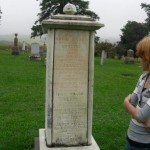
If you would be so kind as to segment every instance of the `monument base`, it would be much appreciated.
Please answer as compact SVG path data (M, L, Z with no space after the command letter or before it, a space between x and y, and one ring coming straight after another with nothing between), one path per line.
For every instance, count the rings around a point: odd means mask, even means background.
M19 52L15 51L12 51L12 55L19 55Z
M30 56L30 60L35 60L40 61L41 59L40 55L39 57L37 56L38 57Z
M100 149L97 144L93 137L92 138L92 145L87 146L83 146L69 147L51 147L51 148L46 146L45 135L45 129L39 129L39 149L34 149L37 150L100 150Z
M125 64L134 64L134 58L130 57L126 57L124 61Z

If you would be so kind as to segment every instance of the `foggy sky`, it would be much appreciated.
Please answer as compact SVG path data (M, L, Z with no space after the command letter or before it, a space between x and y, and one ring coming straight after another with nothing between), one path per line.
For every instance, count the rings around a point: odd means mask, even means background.
M147 17L146 13L143 8L142 10L141 7L141 3L145 3L150 4L150 0L89 0L89 9L93 11L98 14L100 18L99 22L104 24L106 26L97 31L98 36L99 36L104 39L113 38L119 39L121 33L120 29L124 27L128 21L144 22ZM30 35L31 31L31 27L33 26L35 21L39 18L38 17L37 15L40 11L39 5L40 1L32 0L0 0L0 6L3 13L2 16L0 28L0 35L12 34L16 33L26 35Z

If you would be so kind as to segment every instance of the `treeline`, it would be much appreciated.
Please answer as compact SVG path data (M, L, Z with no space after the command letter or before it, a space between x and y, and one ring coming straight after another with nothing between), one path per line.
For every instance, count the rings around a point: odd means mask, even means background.
M114 44L110 43L106 41L107 42L102 42L101 43L100 38L97 37L95 40L95 56L100 56L103 49L104 50L107 52L108 56L109 57L113 58L117 56L119 58L121 58L121 56L126 56L127 52L127 50L131 49L134 50L136 57L136 46L139 40L146 36L150 36L150 4L146 4L142 3L141 6L142 9L144 9L147 15L147 17L144 23L140 23L135 21L128 21L126 25L121 29L122 33L122 34L120 37L121 40Z
M103 50L107 51L109 57L113 57L118 56L119 58L123 55L126 55L127 50L130 49L134 50L135 52L137 42L145 36L149 34L150 28L150 4L141 3L141 8L142 10L143 8L147 15L147 17L144 23L141 23L133 21L128 21L126 25L121 29L122 33L122 34L120 37L121 40L114 44L107 42L102 42L98 39L100 39L100 37L96 37L95 40L95 55L101 55L101 51ZM41 26L39 25L42 20L47 19L52 15L58 14L63 14L63 9L64 7L68 2L73 4L76 6L77 10L77 15L87 15L95 19L99 19L100 17L94 12L89 10L89 1L77 0L59 0L55 1L51 0L43 0L40 4L40 8L41 12L37 14L39 18L39 19L35 21L35 23L32 28L32 30L31 37L42 36L43 32Z
M11 48L12 46L8 44L1 44L0 42L0 50L11 50Z
M135 51L136 54L136 45L139 40L150 33L150 4L141 3L141 8L142 10L143 8L147 15L147 17L144 23L142 23L134 21L128 21L126 25L124 25L122 29L119 29L122 31L122 35L120 35L120 38L121 40L114 44L107 42L101 42L100 37L96 37L95 40L95 55L101 55L101 51L103 50L107 51L109 57L113 57L118 56L119 58L123 55L125 56L127 52L128 49L131 49ZM31 29L32 30L31 35L32 38L39 37L37 36L41 37L43 35L43 31L41 26L40 24L44 19L48 19L51 15L59 14L63 14L63 9L64 7L68 2L73 4L76 6L77 10L76 16L77 15L87 15L95 19L99 19L100 17L94 12L89 10L89 1L77 0L51 0L43 0L40 4L40 8L41 12L37 14L38 18L35 22Z

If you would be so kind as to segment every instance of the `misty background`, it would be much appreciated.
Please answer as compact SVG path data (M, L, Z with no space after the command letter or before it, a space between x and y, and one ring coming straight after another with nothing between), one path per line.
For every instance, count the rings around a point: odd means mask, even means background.
M127 21L145 22L146 16L147 18L145 11L140 7L141 3L149 3L149 0L95 0L89 0L89 9L93 11L97 14L98 14L100 18L99 22L104 24L106 26L97 31L97 36L99 36L101 40L106 40L110 42L115 42L120 40L121 30L119 29L121 29L126 25ZM4 40L8 39L11 40L14 38L14 34L18 32L18 39L20 36L20 39L25 38L24 40L28 40L28 41L32 42L35 40L41 41L41 38L31 39L30 40L31 28L34 24L34 23L38 18L37 14L40 13L40 8L39 3L40 5L41 0L37 1L38 0L0 0L0 7L2 11L2 16L0 28L0 40Z

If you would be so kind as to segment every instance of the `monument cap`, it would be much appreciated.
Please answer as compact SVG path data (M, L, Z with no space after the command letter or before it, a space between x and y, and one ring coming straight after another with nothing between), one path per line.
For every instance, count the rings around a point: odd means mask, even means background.
M67 29L80 30L93 31L97 30L102 27L104 27L104 24L100 24L100 23L95 21L95 19L90 17L91 16L75 15L73 14L77 11L76 10L75 6L69 3L64 7L63 11L67 14L58 14L50 16L50 18L42 21L41 23L44 33L47 33L49 29Z

